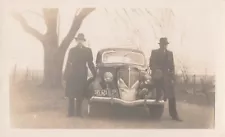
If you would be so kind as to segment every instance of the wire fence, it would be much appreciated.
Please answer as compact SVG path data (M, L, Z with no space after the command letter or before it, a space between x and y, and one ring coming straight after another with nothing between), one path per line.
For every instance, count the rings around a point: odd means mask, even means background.
M22 69L18 69L16 65L15 65L13 69L10 74L10 84L13 85L20 84L25 83L23 84L30 83L41 83L41 82L43 78L43 72L39 70L34 70L27 68L26 70Z

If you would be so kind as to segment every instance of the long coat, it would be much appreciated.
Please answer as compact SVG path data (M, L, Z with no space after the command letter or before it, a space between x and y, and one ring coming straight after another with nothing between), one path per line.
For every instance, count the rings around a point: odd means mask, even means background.
M163 76L161 80L162 87L164 88L165 92L165 97L168 98L173 98L175 96L174 93L174 86L172 82L172 80L175 80L175 69L173 56L173 52L167 50L163 51L160 49L155 49L157 50L152 50L150 60L150 69L152 70L152 74L154 74L157 69L160 69L162 72Z
M85 89L87 85L87 79L88 71L87 64L93 75L95 75L95 68L93 63L93 59L92 50L82 45L79 45L75 47L71 49L70 49L66 66L64 74L64 78L66 82L65 95L70 98L83 98L85 93Z

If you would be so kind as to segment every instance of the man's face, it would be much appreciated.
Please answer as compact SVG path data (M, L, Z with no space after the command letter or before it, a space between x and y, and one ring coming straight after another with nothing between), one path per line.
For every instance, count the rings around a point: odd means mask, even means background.
M83 40L78 39L77 42L79 44L84 44L85 41Z
M160 48L164 50L167 49L167 45L169 44L161 43L160 44Z

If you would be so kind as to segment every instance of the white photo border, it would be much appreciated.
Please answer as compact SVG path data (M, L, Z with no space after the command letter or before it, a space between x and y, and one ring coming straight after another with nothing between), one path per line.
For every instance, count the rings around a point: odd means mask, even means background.
M7 53L4 53L4 46L6 45L1 45L1 56L0 60L1 66L0 79L1 84L0 86L1 90L0 95L1 114L1 118L0 122L1 128L0 134L8 137L11 136L24 136L22 137L31 136L35 137L44 136L52 136L56 137L61 136L75 136L79 135L86 136L91 136L95 135L102 136L133 136L168 136L170 135L174 137L179 136L202 136L206 137L213 136L225 136L225 131L223 130L225 126L225 110L225 101L224 96L225 87L224 83L225 75L225 63L224 58L225 54L225 17L223 17L225 14L225 0L161 0L75 0L78 4L74 7L134 7L157 8L173 7L184 8L213 8L221 10L221 22L218 22L218 40L218 45L213 45L216 49L216 99L215 103L216 108L215 117L215 129L193 130L187 129L189 130L177 129L169 130L165 129L155 130L145 130L141 129L137 130L133 129L127 130L118 130L114 129L110 130L102 130L98 129L94 130L68 130L64 129L44 130L29 130L11 129L9 126L9 94L8 96L9 90L9 75L7 61ZM16 1L10 0L1 0L3 13L7 6L28 7L59 7L57 6L63 3L68 4L73 0L49 0L44 2L44 0L20 0Z

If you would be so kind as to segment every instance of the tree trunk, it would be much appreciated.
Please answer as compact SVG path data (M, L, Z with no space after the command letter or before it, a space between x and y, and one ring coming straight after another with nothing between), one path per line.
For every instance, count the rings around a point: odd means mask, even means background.
M45 22L47 29L43 43L44 49L44 79L43 84L48 87L52 87L61 86L61 80L62 70L60 65L62 65L61 61L56 60L60 57L57 55L58 51L57 51L59 46L58 44L57 25L58 9L54 9L54 8L52 9L43 9L44 16Z
M45 48L44 53L44 73L43 86L48 87L61 87L62 85L62 74L63 62L65 53L61 52L54 52L58 49L46 50Z

